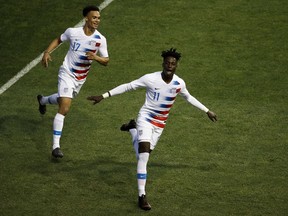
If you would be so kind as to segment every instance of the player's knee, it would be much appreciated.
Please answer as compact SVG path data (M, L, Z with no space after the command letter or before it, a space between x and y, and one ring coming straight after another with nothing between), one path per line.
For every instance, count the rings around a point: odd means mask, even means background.
M148 142L140 142L139 145L139 153L144 153L145 152L150 153L150 143Z
M69 111L69 107L67 107L63 106L59 108L58 113L59 113L65 116L67 115Z

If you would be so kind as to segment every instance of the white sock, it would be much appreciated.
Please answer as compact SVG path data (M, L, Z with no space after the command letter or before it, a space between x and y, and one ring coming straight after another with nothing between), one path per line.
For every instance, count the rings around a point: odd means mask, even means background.
M49 96L43 96L40 102L42 105L51 104L58 104L58 99L57 101L58 97L58 94L56 93L54 94L53 94Z
M54 150L56 148L60 148L60 140L61 136L64 123L64 120L65 116L61 114L57 113L55 116L53 123L53 145L52 149Z
M139 156L139 152L138 148L139 150L138 139L138 133L136 128L133 128L129 130L130 133L132 137L132 141L136 156L137 161Z
M145 152L146 153L140 153L139 156L137 167L137 173L138 191L140 197L143 193L144 195L146 194L145 190L147 175L147 165L149 158L149 153Z

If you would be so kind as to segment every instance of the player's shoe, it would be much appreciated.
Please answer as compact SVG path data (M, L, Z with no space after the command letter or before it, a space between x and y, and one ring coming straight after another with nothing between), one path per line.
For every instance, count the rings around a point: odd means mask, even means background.
M148 203L146 195L142 194L143 195L139 197L138 203L140 208L147 211L147 210L151 210L151 205Z
M62 158L64 156L61 150L59 149L61 148L55 148L52 152L52 156L56 158Z
M46 105L42 105L40 102L43 96L41 95L37 95L37 98L39 106L39 111L43 116L46 112Z
M120 128L121 131L129 131L131 129L136 128L136 123L134 119L133 119L128 122L130 123L123 124Z

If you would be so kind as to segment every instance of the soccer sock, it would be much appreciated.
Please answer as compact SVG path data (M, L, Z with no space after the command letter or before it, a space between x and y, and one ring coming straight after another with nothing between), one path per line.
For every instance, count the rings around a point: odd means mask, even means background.
M139 147L138 142L138 134L137 129L133 128L129 130L130 133L132 137L132 141L136 156L137 161L138 160L139 154L139 150L138 152Z
M144 195L146 194L145 190L147 175L147 165L149 158L149 153L145 152L144 153L140 153L139 156L137 167L137 173L138 191L140 197L143 193Z
M64 120L65 116L61 114L57 113L55 116L53 124L53 151L56 148L60 148L60 140L61 136L64 123Z
M58 97L58 94L56 93L54 94L53 94L49 96L43 96L40 102L42 105L51 104L58 104L58 99L57 101Z

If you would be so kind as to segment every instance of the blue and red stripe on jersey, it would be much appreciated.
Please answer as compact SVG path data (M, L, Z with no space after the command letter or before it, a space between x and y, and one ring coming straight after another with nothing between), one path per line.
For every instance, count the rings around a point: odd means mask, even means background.
M175 97L166 97L165 100L168 101L173 101L177 98Z
M168 118L168 116L161 116L150 113L149 116L154 119L162 121L166 121Z
M88 74L84 74L86 75L78 76L74 75L74 77L78 80L82 80L86 78Z
M90 67L91 65L91 63L80 63L76 62L75 65L75 66L82 67Z
M174 105L172 104L160 104L160 107L163 108L170 108Z
M80 74L81 73L87 73L88 72L90 68L83 70L79 70L72 68L71 67L71 72Z
M160 122L154 121L152 119L146 118L146 121L154 125L155 126L159 127L160 128L164 128L165 126L165 124Z
M97 50L85 48L84 51L85 52L91 52L95 53L96 51Z
M169 114L170 110L161 111L157 110L151 110L154 112L160 114L165 115Z
M74 77L78 80L82 80L85 79L88 75L90 67L87 69L83 70L79 70L72 68L69 70L73 73Z
M88 56L81 56L83 55L79 56L79 59L82 60L90 60L86 57Z

